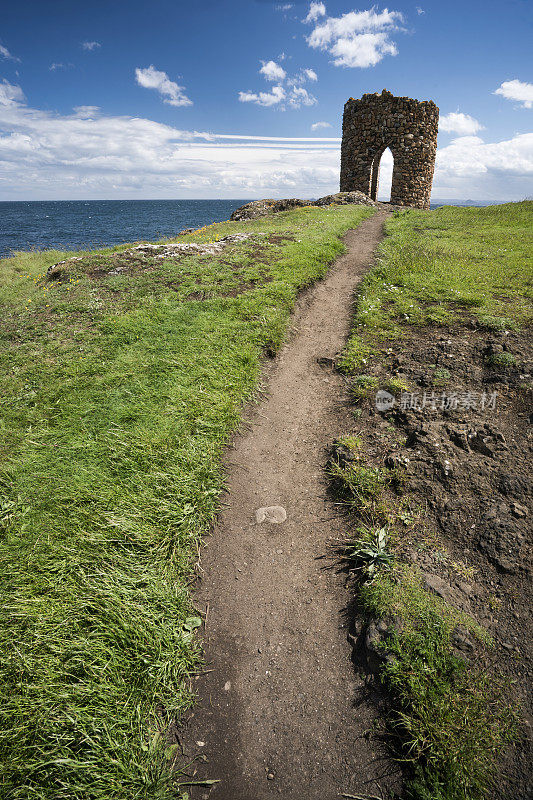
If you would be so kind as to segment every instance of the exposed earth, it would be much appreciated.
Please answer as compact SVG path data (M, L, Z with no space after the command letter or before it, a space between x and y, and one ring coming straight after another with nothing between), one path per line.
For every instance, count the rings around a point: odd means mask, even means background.
M530 689L533 676L533 652L528 634L532 624L531 567L532 465L531 412L533 349L528 333L510 330L488 331L472 319L464 324L423 331L413 328L402 341L383 342L380 359L373 359L368 371L379 387L393 380L406 387L389 410L377 412L374 391L359 404L358 421L347 430L364 442L365 463L377 467L400 468L403 482L394 494L404 501L405 537L399 553L422 571L426 587L457 609L467 612L491 634L495 646L487 651L460 626L451 640L457 655L473 665L504 676L509 701L518 701L525 723L518 741L504 756L491 797L503 800L529 800L533 791L531 769L533 712ZM386 636L356 617L354 628L356 657L371 669L379 665L379 644Z
M206 673L197 680L199 703L178 733L191 781L216 780L214 786L190 787L191 797L224 800L256 800L279 796L287 800L331 800L343 795L389 793L401 789L401 772L384 747L369 734L377 710L366 697L364 679L354 672L348 638L350 597L341 574L326 567L323 557L330 539L344 535L345 523L337 506L327 496L323 469L328 445L351 423L344 380L329 367L348 336L353 293L382 235L385 213L381 211L346 235L347 253L337 261L325 279L301 298L293 322L293 334L267 372L267 394L250 416L249 430L241 435L227 459L228 499L216 529L201 560L203 576L195 600L205 615Z

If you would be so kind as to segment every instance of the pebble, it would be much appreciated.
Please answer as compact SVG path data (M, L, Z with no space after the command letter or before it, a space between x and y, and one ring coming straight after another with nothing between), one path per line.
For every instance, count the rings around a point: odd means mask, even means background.
M272 524L282 524L287 518L286 509L281 506L270 506L268 507L262 507L256 510L255 514L257 523L260 524L266 521Z

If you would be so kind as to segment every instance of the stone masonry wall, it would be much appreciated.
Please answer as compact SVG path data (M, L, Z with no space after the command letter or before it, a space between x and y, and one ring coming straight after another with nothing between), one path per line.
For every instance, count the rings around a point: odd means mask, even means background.
M377 200L379 167L382 154L387 147L392 151L394 161L391 195L391 204L410 206L425 209L429 207L437 144L439 108L431 101L419 101L404 97L396 97L384 89L381 94L365 94L358 100L350 98L344 106L340 191L360 191Z

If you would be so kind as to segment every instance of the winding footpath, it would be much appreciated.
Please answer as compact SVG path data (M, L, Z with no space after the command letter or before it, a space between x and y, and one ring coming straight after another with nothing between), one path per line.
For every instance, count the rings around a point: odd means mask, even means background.
M365 697L364 684L351 663L346 606L351 600L342 575L324 567L328 541L344 534L347 528L334 503L327 499L323 471L326 447L351 426L343 379L333 370L318 364L316 359L333 356L344 346L349 330L354 292L382 236L386 212L380 211L345 236L347 252L335 262L326 278L301 297L294 316L292 335L266 373L264 399L251 410L246 430L238 436L226 460L229 492L221 518L202 558L202 577L194 602L207 613L204 642L208 672L195 683L200 700L179 734L193 780L214 779L220 781L212 787L190 787L191 797L218 800L261 800L280 796L286 800L332 800L345 794L386 796L401 784L398 769L369 731L377 710ZM256 510L266 506L283 506L288 516L282 524L256 521Z

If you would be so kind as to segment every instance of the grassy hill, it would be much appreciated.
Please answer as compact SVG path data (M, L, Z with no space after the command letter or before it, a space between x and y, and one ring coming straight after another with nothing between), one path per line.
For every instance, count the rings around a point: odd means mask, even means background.
M338 237L372 213L374 209L348 207L299 209L257 221L211 225L176 241L215 246L215 253L191 249L160 259L160 252L118 248L89 253L25 252L0 262L2 313L0 332L1 392L0 567L3 577L3 619L0 631L1 717L0 793L3 797L98 800L169 797L164 730L192 702L191 677L200 662L194 631L199 624L189 593L202 538L214 521L224 480L220 465L224 446L239 422L242 405L254 395L263 353L273 354L280 345L298 291L320 278L344 247ZM59 265L47 279L47 267L75 255L78 259ZM239 241L219 241L241 231L248 236Z
M86 253L22 252L0 262L0 353L2 389L0 404L0 568L3 578L0 636L0 796L14 800L122 800L174 797L165 730L193 702L192 677L201 665L195 630L200 623L189 594L203 538L215 520L224 483L221 462L224 448L239 423L244 402L254 400L262 359L280 348L298 291L320 279L343 247L339 237L375 211L364 207L301 208L252 221L212 225L154 248L126 246ZM531 202L477 209L445 207L432 212L407 211L391 217L376 262L362 282L342 366L352 388L354 427L342 445L352 451L350 470L337 469L335 477L362 530L348 551L360 574L362 552L378 548L371 582L357 583L358 606L365 619L403 618L379 679L390 695L400 754L417 768L407 791L417 800L471 800L484 794L492 763L514 731L514 713L506 716L496 695L504 684L487 682L485 650L494 637L520 634L516 607L525 585L520 560L504 562L496 541L468 532L486 523L479 497L501 494L499 468L514 481L525 473L522 449L522 407L530 387L522 378L531 312ZM454 450L450 437L487 424L479 414L438 424L431 415L376 415L373 398L380 386L399 398L403 392L480 392L490 386L500 388L505 437L518 443L507 451L497 445L499 429L482 435L485 448L495 451L483 461L472 448ZM458 624L479 657L475 664L460 659L452 645ZM422 453L426 442L454 453L451 472L436 456ZM520 661L513 650L504 679L523 686ZM466 580L471 582L468 616L452 602ZM522 498L509 513L511 536L520 536ZM486 485L470 483L486 473ZM423 455L413 458L413 440ZM441 586L438 597L426 584Z

